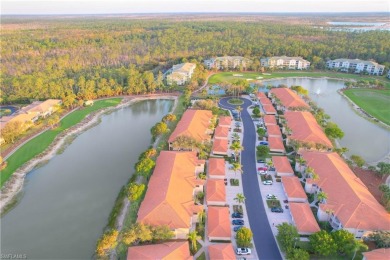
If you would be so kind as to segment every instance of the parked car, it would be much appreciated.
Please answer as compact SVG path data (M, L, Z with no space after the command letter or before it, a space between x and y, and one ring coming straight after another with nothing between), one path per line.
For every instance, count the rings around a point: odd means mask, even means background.
M271 212L279 213L283 213L285 211L280 207L272 207L271 210Z
M232 222L233 225L240 225L240 226L244 225L244 220L238 219L234 219Z
M236 254L239 255L247 255L251 254L251 249L249 248L237 248L236 250Z
M269 167L268 170L271 171L275 171L275 168L273 167Z
M268 145L268 142L266 141L261 141L260 140L259 145Z
M233 228L234 232L236 232L242 228L244 226L236 226Z
M232 213L231 217L232 215L232 218L243 218L243 214L238 212L233 212L235 213Z
M276 196L272 194L267 194L266 197L268 199L277 199L277 196Z
M241 123L237 122L235 124L236 127L240 127L241 125Z
M273 181L271 180L270 180L263 181L263 184L266 185L272 185L273 183Z
M267 171L260 170L259 172L258 170L258 174L262 175L263 174L267 174Z
M257 163L265 163L265 161L261 159L257 160Z
M258 171L266 171L269 169L266 167L258 167Z

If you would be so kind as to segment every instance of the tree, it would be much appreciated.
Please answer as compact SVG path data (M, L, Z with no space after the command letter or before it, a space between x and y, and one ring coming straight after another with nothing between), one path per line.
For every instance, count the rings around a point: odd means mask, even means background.
M344 132L338 127L338 125L332 122L328 122L325 128L325 133L329 138L340 139L344 136Z
M257 146L257 154L259 157L263 157L264 158L268 156L270 151L268 146L264 145L259 145L261 146Z
M51 115L48 120L47 122L49 125L51 129L53 129L55 125L59 124L60 120L59 116L56 113L55 115Z
M153 226L151 227L152 233L152 240L155 241L165 241L174 238L174 233L167 225L164 225L160 226Z
M153 148L151 148L147 150L140 155L139 160L143 159L144 158L150 158L154 156L156 156L157 152L157 150Z
M317 196L317 200L321 203L328 198L328 196L325 192L319 191L321 192L318 192L316 196Z
M173 122L177 120L177 118L175 114L168 114L164 116L162 120L162 121L166 123L169 122Z
M162 90L164 87L163 78L164 80L163 73L160 71L159 70L156 80L156 87L160 90Z
M260 117L261 113L260 109L257 107L255 107L252 112L255 117Z
M240 247L251 247L252 245L251 241L253 236L253 235L252 231L248 228L247 227L243 227L239 229L236 234L236 238L237 246Z
M9 121L1 130L1 135L6 143L14 143L16 138L22 134L25 128L23 123L20 121Z
M240 117L241 115L242 110L243 110L241 106L236 106L236 108L237 112L238 111Z
M384 176L385 175L389 175L390 173L390 163L380 162L377 165L377 167L380 169L377 171L380 175Z
M179 135L172 143L172 147L177 150L182 149L187 150L191 150L191 151L196 147L198 146L198 141L195 139L189 136L183 135Z
M188 233L187 237L189 240L190 241L192 250L195 252L197 251L197 239L201 239L201 237L197 234L196 230L194 230Z
M235 157L235 158L236 163L238 159L238 154L243 150L243 146L241 145L239 141L233 141L230 147L228 147L232 150L233 150Z
M310 254L306 251L303 249L297 248L293 248L289 250L288 249L286 259L289 260L309 260L310 258Z
M337 246L337 252L342 255L351 255L357 251L359 249L364 247L361 242L362 241L355 240L354 235L346 230L341 229L333 232L331 234L332 237Z
M162 134L164 134L170 131L169 130L169 129L166 123L164 122L158 122L153 128L152 126L151 132L154 137L158 136Z
M146 187L145 184L138 184L133 182L128 185L127 194L128 192L128 198L130 201L134 201L139 200L142 195L144 192Z
M244 203L246 198L245 197L242 193L237 193L235 198L233 199L236 201L240 204Z
M73 108L74 103L76 99L76 95L72 92L69 92L67 95L62 98L62 103L64 107L69 108Z
M155 166L155 162L152 159L148 158L142 158L135 166L135 170L142 175L146 177L148 177L151 171L154 167Z
M116 230L109 230L104 233L102 237L98 240L96 248L96 252L98 256L103 256L108 253L108 251L114 248L115 248L117 239L119 232Z
M337 250L337 246L334 240L330 234L324 230L322 230L318 232L313 234L309 237L309 243L311 248L314 252L316 254L322 256L328 256L333 255L335 254Z
M374 241L378 249L379 248L390 248L390 231L375 231L369 235L370 239Z
M242 169L242 165L238 162L234 162L233 164L232 162L232 168L236 175L237 172L239 172L243 173Z
M299 165L299 168L302 173L303 170L304 165L305 167L306 161L303 157L299 156L301 157L296 158L296 163L300 164Z
M349 149L345 147L340 147L342 148L333 148L333 151L339 154L340 156L344 154L349 151Z
M350 159L359 167L363 167L365 163L365 161L361 156L355 155L351 155Z
M263 128L259 128L258 127L257 132L260 138L263 138L265 136L266 132L267 131Z
M295 243L299 240L299 234L296 227L294 225L284 222L284 223L277 225L278 234L276 236L277 241L278 241L281 248L284 252L288 252L291 249L295 247Z
M202 210L198 212L198 222L201 223L205 223L205 220L206 214L204 210Z

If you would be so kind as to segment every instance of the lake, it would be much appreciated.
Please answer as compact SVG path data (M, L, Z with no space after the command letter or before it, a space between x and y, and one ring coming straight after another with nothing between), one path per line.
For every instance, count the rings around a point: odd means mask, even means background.
M79 135L66 149L63 154L55 156L49 163L40 168L33 170L27 175L22 196L18 204L1 218L1 254L13 253L18 254L26 254L28 259L88 259L93 256L96 242L102 233L121 187L126 184L134 171L134 165L137 161L140 154L150 146L151 142L150 128L170 111L174 102L170 100L148 100L138 102L128 107L103 116L100 124Z

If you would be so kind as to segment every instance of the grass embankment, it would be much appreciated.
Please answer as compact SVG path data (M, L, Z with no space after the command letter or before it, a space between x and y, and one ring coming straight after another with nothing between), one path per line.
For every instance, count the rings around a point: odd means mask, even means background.
M386 88L390 89L390 80L383 77L373 76L362 76L354 74L341 73L328 71L316 71L312 72L308 71L291 71L281 72L274 72L264 73L269 75L265 75L260 72L223 72L212 75L209 79L208 84L216 84L221 82L232 81L238 79L252 79L252 81L278 78L297 77L310 77L317 78L324 77L344 79L365 80L378 80L383 83ZM243 76L233 76L233 74L240 74ZM260 79L257 77L263 77Z
M82 121L86 116L92 112L105 108L115 106L119 104L122 98L114 98L112 99L100 100L95 102L94 105L80 110L76 110L61 120L60 126L54 129L49 130L34 138L25 144L21 147L5 161L9 162L8 163L7 167L1 171L0 178L1 187L17 169L37 155L43 152L53 141L56 137L58 135L64 131Z
M390 125L390 112L389 108L390 98L390 90L386 89L387 90L367 89L349 89L344 91L344 94L348 97L357 105L369 114L388 125Z

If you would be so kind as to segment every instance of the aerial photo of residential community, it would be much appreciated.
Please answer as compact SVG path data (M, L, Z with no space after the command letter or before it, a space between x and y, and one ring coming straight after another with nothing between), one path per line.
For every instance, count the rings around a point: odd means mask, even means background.
M0 236L1 259L26 259L229 260L273 259L302 260L315 259L390 260L390 3L385 0L272 0L180 0L97 0L4 0L1 5L0 122Z

